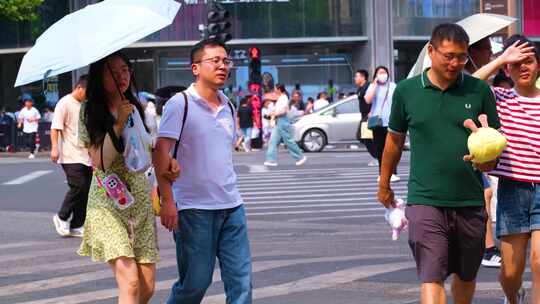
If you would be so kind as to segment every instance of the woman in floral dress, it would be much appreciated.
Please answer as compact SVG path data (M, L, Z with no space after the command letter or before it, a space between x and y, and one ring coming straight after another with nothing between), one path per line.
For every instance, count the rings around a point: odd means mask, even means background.
M155 281L155 263L159 260L155 220L150 200L150 186L144 174L131 172L126 167L122 153L124 147L121 137L123 129L131 114L135 115L139 114L144 122L144 112L141 105L133 93L132 84L133 76L129 60L121 52L117 52L91 65L86 93L88 100L82 107L79 135L82 142L88 147L94 168L94 172L89 194L83 239L78 254L91 257L93 261L107 262L112 268L119 290L119 303L147 303L153 294ZM120 189L122 183L128 191L110 192L116 189ZM130 205L129 197L133 198ZM128 197L123 201L121 197Z

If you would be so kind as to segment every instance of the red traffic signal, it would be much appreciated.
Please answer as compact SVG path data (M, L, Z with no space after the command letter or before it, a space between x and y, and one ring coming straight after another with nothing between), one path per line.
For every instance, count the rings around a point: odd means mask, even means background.
M249 55L250 59L260 59L260 49L256 47L253 47L249 49Z

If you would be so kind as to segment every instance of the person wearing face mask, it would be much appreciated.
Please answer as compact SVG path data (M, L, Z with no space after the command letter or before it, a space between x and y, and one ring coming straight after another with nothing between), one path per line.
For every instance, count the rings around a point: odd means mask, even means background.
M382 120L382 125L373 128L373 143L375 152L379 166L379 173L381 168L382 158L387 132L389 119L392 106L392 101L393 93L396 87L395 83L389 80L389 71L387 67L383 66L379 66L375 69L374 76L374 80L369 86L364 97L366 103L371 105L371 110L368 115L369 116L378 115ZM397 174L397 170L394 171L391 177L391 182L396 182L400 180L400 178Z

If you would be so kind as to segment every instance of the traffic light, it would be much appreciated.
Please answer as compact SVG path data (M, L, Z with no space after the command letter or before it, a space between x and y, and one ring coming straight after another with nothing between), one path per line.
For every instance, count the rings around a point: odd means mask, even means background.
M228 11L226 10L220 5L216 3L213 9L208 12L207 19L207 34L208 38L220 40L224 43L232 39L231 35L228 31L231 26L229 19L230 15Z
M248 54L250 59L249 64L249 83L255 83L260 85L262 82L261 70L260 49L256 47L253 47L249 49Z

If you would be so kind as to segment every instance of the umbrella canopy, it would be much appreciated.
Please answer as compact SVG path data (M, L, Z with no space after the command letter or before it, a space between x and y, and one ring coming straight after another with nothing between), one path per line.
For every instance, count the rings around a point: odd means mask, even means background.
M489 36L506 27L516 21L515 18L503 15L482 13L470 16L457 22L458 25L462 26L469 36L469 46ZM427 53L427 48L428 44L426 43L419 55L417 60L407 77L408 78L421 74L425 69L431 66L431 61Z
M107 56L171 24L180 8L180 4L173 0L107 0L96 4L89 5L82 9L65 16L49 28L37 39L35 44L23 58L17 77L15 86L19 86L86 66Z

